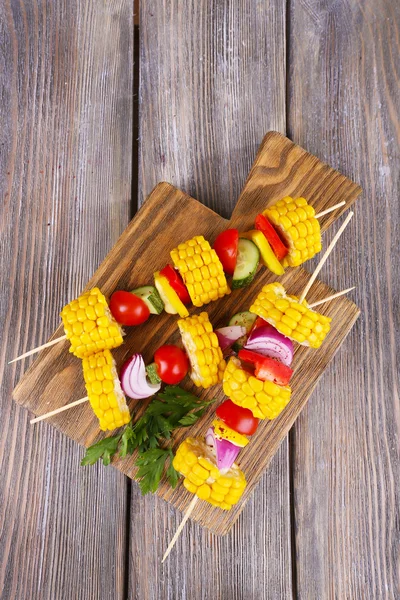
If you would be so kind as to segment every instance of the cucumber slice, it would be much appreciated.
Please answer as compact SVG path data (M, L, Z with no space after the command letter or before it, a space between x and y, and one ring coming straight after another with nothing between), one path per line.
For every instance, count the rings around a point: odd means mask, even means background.
M236 314L231 318L228 325L231 326L240 326L245 328L248 335L257 317L255 314L248 311L244 311Z
M155 314L157 315L161 314L164 308L164 304L156 288L152 286L143 286L131 291L133 294L139 297L145 302L149 309L151 314Z
M156 365L154 362L146 366L146 371L147 377L149 380L151 384L158 384L162 381L158 374Z
M247 336L244 336L236 340L232 346L232 350L237 353L242 349L243 349L245 345L247 340Z
M237 261L232 282L232 289L242 288L248 285L253 279L256 273L260 257L260 253L258 248L252 241L245 238L240 238L238 244L238 248Z

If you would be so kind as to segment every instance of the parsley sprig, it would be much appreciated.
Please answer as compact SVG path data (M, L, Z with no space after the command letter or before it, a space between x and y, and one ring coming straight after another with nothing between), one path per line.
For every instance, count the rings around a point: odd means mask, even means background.
M113 456L118 452L120 457L131 456L136 449L139 453L134 464L138 467L137 476L142 494L156 491L164 472L171 486L175 487L178 480L178 474L172 465L173 453L170 447L165 447L165 441L171 440L171 435L176 428L192 426L204 413L207 407L213 400L205 401L178 386L166 386L163 392L154 397L141 417L134 423L130 422L121 433L105 438L87 448L85 455L80 465L92 465L101 458L105 466L109 465Z

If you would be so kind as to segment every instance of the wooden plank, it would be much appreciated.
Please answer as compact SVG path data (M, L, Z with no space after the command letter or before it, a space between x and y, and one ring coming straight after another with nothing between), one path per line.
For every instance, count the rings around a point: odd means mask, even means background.
M91 471L79 468L80 448L47 424L30 428L28 413L10 401L12 389L29 361L8 367L7 363L16 353L43 341L58 323L59 307L79 290L128 222L130 207L132 92L132 3L124 0L94 3L74 0L27 2L0 2L0 71L2 143L0 147L0 237L1 385L0 414L0 595L2 599L125 598L125 570L127 490L126 480L118 471L97 467Z
M162 183L156 187L90 281L87 288L98 286L107 297L116 289L131 289L150 282L155 271L169 260L170 240L176 245L198 234L212 241L218 233L230 226L227 221L195 200L167 183ZM313 352L302 346L297 349L294 364L293 388L296 392L290 404L278 419L260 426L250 445L243 454L242 463L249 484L244 496L245 502L307 400L314 386L349 331L358 315L358 308L344 297L328 304L322 311L333 318L330 345ZM65 341L45 350L20 382L14 392L15 399L38 415L71 402L85 395L80 362L67 351L69 343ZM175 318L164 313L157 317L157 330L154 331L155 316L139 328L127 329L125 343L114 351L117 365L121 365L133 351L142 353L146 362L151 362L154 352L161 344L180 342ZM261 148L258 159L270 173L271 185L266 185L264 197L266 203L286 179L286 170L292 171L294 178L302 178L301 170L290 168L290 160L297 162L300 148L295 155L286 149L295 145L280 134L274 132L267 135ZM213 324L224 324L236 311L248 309L263 284L276 280L275 276L265 268L260 268L256 283L206 307ZM87 446L99 435L98 422L89 405L85 404L49 418L59 429L77 441ZM244 506L244 502L221 516L219 511L203 503L192 517L218 534L226 533L232 526ZM258 174L255 170L239 200L234 213L245 214L253 220L259 211L256 195L261 187L255 184ZM288 270L281 280L290 293L301 293L310 276L303 268ZM179 488L174 491L165 483L157 493L179 508L186 507L189 495ZM333 291L326 285L316 282L310 290L309 299L316 300L329 296ZM215 407L209 407L207 413L198 425L191 428L191 434L204 433L208 426ZM113 462L115 466L131 477L136 473L133 458ZM269 149L274 141L280 148L282 159L277 161L281 168L272 169L270 164L275 164L276 155L273 151L268 164ZM317 191L310 192L309 201L319 211L324 200ZM221 387L204 392L204 396L222 399L224 395ZM132 401L131 408L137 407L137 415L144 411L146 403ZM174 439L175 445L188 434L185 430L180 430ZM338 176L330 182L341 190L345 187ZM325 181L317 164L314 175L318 182ZM353 183L349 188L349 202L354 199ZM61 325L52 337L60 337L63 330ZM310 190L319 188L310 184ZM164 227L168 220L168 232ZM199 313L203 308L192 311ZM191 389L195 386L185 383Z
M159 181L169 181L226 217L230 215L245 182L264 133L272 129L285 133L285 11L280 0L220 2L170 0L163 8L154 0L147 0L141 7L141 48L140 189L142 201ZM145 600L187 598L264 600L268 598L292 599L289 495L287 442L285 442L250 500L238 526L224 538L216 538L195 523L189 523L167 563L162 567L159 560L183 516L155 496L139 497L137 490L132 502L129 593Z
M362 184L365 191L365 199L356 212L347 237L355 242L343 245L325 270L325 277L338 289L357 283L356 299L362 311L362 316L310 404L296 424L293 437L295 522L298 598L400 598L400 584L398 567L400 487L398 368L400 275L398 258L399 198L398 156L400 99L398 87L400 4L378 0L325 2L293 0L290 4L290 42L291 74L289 92L289 131L293 139Z

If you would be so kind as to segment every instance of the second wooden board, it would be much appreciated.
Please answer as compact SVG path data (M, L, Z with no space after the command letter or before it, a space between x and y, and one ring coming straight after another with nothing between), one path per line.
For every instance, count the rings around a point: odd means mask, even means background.
M167 183L159 183L86 287L98 286L108 296L116 289L131 289L151 282L153 272L169 262L169 251L179 243L200 234L212 242L218 233L234 223L242 230L248 229L258 211L285 194L306 195L301 186L302 180L310 202L319 211L343 199L350 205L360 192L360 188L279 134L271 133L264 140L249 178L230 223L195 200ZM322 306L319 311L333 318L331 331L323 346L317 351L303 347L297 348L293 365L295 373L292 380L293 395L289 405L275 421L262 423L246 448L240 455L240 465L246 475L248 486L241 502L228 513L200 501L191 517L216 533L223 534L230 529L275 452L309 397L319 378L350 330L360 311L347 298L340 298ZM68 352L69 344L64 342L42 352L13 392L16 401L38 415L67 404L85 395L80 361ZM164 343L180 343L175 318L165 313L136 328L128 328L124 345L112 352L119 366L134 352L142 353L146 362L150 362L156 349ZM100 438L97 419L87 403L47 420L75 441L87 447ZM263 284L278 279L262 267L249 288L238 291L206 307L214 327L223 326L234 313L247 309ZM204 397L217 399L199 423L190 429L179 430L174 440L174 448L187 435L204 434L210 423L216 406L225 397L220 385L202 392L187 382L185 387ZM186 508L191 498L180 483L174 491L164 482L156 493L181 510ZM288 270L280 280L290 293L300 293L310 277L304 269ZM311 302L332 294L333 290L320 282L315 282L308 296ZM134 456L112 462L114 466L130 477L135 478ZM129 407L139 416L149 402L132 402ZM297 184L287 175L294 172L293 164L297 164ZM325 229L335 219L329 214L323 224ZM313 184L309 166L315 168L317 181ZM59 337L63 332L61 326L52 337Z

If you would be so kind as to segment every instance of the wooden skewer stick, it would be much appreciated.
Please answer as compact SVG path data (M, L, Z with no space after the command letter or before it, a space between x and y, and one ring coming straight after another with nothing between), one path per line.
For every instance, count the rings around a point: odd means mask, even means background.
M162 562L163 564L166 559L170 553L173 548L187 521L194 509L198 500L198 496L194 496L188 507L184 516L170 543L163 557Z
M350 221L354 214L353 211L351 211L341 226L318 264L306 286L301 295L299 299L299 303L302 303L320 271L334 248L340 237Z
M314 215L314 218L319 218L334 211L338 208L346 204L346 201L342 201L338 203L329 208Z
M50 347L66 339L66 335L64 335L60 337L46 343L40 346L30 350L14 359L9 362L8 364L10 364L20 360L33 354L38 352L43 349Z
M88 401L88 397L87 396L85 397L80 399L52 411L40 416L35 418L30 421L30 424L33 424L39 422L69 409L73 407Z
M323 299L318 301L308 305L310 306L308 307L312 308L336 298L346 294L351 291L355 289L356 286L352 286L354 287L348 288L346 289L331 295Z

